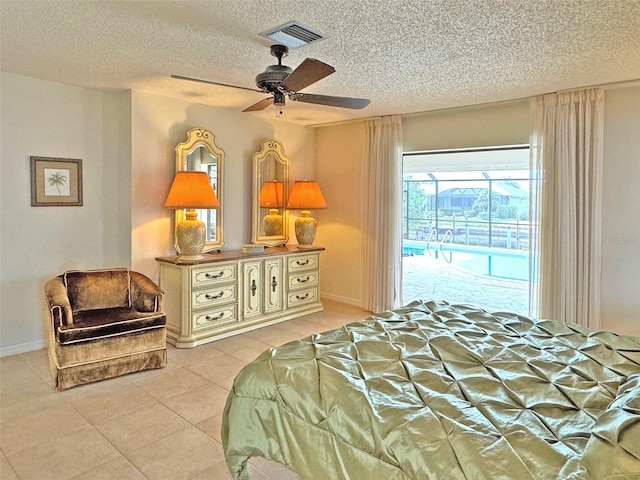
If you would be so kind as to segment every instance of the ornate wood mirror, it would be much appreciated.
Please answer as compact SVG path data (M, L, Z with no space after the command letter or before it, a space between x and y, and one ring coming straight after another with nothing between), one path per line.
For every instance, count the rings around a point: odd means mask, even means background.
M289 185L289 161L284 155L283 148L281 144L274 140L266 140L262 142L261 149L253 155L252 215L252 243L258 245L273 246L286 244L288 240L288 214L286 207Z
M216 145L214 135L209 131L198 127L187 131L187 140L175 146L176 171L202 171L208 173L212 186L220 205L218 209L197 210L199 220L205 223L206 231L206 239L203 252L222 249L223 243L223 171L225 152ZM175 221L175 226L184 218L185 214L184 210L176 210ZM180 253L176 238L174 235L174 247Z

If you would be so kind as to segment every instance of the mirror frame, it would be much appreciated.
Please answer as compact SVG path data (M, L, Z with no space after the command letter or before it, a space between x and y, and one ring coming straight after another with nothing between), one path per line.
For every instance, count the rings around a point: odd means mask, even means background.
M223 209L224 205L223 198L223 177L225 152L215 144L215 137L213 133L203 128L192 128L187 133L187 140L175 146L175 172L186 170L186 157L200 147L205 147L216 160L217 179L216 192L216 196L220 205L217 210L216 223L216 236L214 241L210 240L206 240L203 250L203 253L221 249L224 243L223 234ZM180 254L175 231L179 222L185 218L185 210L177 209L175 213L174 236L174 248Z
M275 140L264 140L261 145L261 150L253 154L252 189L252 243L256 245L274 246L287 244L289 238L288 217L288 211L286 207L289 189L289 160L285 157L283 148L281 144ZM261 210L259 202L260 191L263 183L273 179L265 179L262 173L261 167L265 162L272 158L283 168L283 195L282 218L282 235L265 235L262 224L265 214Z

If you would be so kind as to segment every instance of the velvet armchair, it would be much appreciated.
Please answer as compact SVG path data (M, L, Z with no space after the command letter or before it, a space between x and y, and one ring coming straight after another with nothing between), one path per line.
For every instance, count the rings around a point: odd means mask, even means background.
M163 367L166 363L166 316L162 309L163 303L163 291L148 277L125 268L103 270L69 271L48 281L45 285L45 295L50 314L49 358L51 371L56 388L60 390L83 384L138 371Z

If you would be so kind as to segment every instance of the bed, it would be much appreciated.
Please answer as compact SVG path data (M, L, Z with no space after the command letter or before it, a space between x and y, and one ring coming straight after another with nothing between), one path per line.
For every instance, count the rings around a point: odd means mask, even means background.
M304 479L379 479L383 480L468 479L550 479L575 480L640 479L640 339L547 320L535 320L510 313L492 313L471 306L435 301L415 303L266 351L237 375L223 414L222 438L227 464L235 480L249 479L247 460L255 455L281 463Z

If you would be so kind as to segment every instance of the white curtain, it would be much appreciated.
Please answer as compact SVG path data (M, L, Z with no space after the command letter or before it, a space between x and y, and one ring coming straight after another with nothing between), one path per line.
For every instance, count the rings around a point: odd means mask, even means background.
M367 121L365 160L363 171L363 245L364 249L363 256L364 265L363 292L364 307L375 313L401 305L401 299L402 210L402 125L400 116L387 116Z
M531 99L533 117L531 159L533 186L532 220L539 225L532 250L539 255L533 264L538 275L538 290L530 298L537 303L537 317L549 318L569 323L578 323L591 328L601 328L601 225L604 95L602 88L585 90L539 96Z

